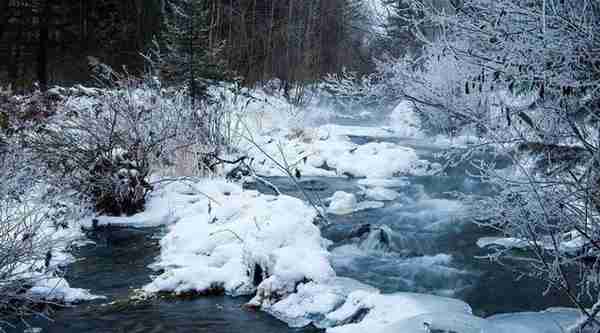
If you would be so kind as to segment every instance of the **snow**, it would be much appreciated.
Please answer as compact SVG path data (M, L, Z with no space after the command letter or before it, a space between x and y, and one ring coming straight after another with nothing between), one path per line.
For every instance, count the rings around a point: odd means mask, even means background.
M400 195L398 192L388 189L381 187L377 187L373 188L368 188L364 190L364 193L367 198L378 201L392 201L397 199Z
M216 289L223 289L227 294L234 295L252 294L257 290L265 296L286 291L301 280L322 281L335 275L329 264L326 248L328 242L321 237L319 230L313 223L316 214L313 209L300 200L292 197L262 195L255 191L242 191L241 186L219 180L208 180L189 185L206 196L196 196L196 201L187 208L184 213L178 213L179 218L161 241L161 256L152 267L166 271L143 288L146 293L171 292L177 294L187 292L210 292ZM253 280L257 266L262 270L264 280L256 287Z
M337 215L345 215L362 210L382 208L385 205L381 202L375 201L368 201L358 202L356 197L354 194L341 191L336 191L331 198L327 199L330 203L326 212Z
M312 112L319 114L319 110L311 110L295 113L285 113L271 105L263 109L246 112L239 117L245 125L247 133L242 135L236 147L240 155L248 156L254 161L252 166L260 176L280 176L285 174L280 166L298 170L304 176L347 176L361 178L388 178L395 175L422 175L431 172L431 164L419 158L414 149L390 142L371 142L361 145L352 142L351 137L369 138L378 140L397 136L393 129L381 127L345 126L326 123L326 120L316 121L308 115ZM379 163L372 163L375 159Z
M328 159L328 166L335 168L340 174L348 174L354 177L381 178L389 178L396 175L423 174L427 172L428 163L419 159L414 149L387 142L372 142L357 147L351 151L345 151L336 157L332 156ZM377 164L372 162L377 160Z
M69 304L97 299L104 299L104 296L98 296L91 294L88 290L79 288L72 288L64 278L54 277L49 277L38 280L32 288L27 292L31 295L39 297L46 300L62 302Z
M297 291L265 310L275 317L287 323L292 327L303 327L312 323L318 327L326 327L332 324L326 320L325 315L330 313L343 304L350 293L359 290L375 293L378 292L375 288L369 286L348 278L336 277L319 284L314 282L302 283L297 287Z
M77 259L69 252L72 247L86 244L85 236L81 230L79 221L73 218L69 210L74 209L70 203L49 203L42 200L47 190L44 186L36 186L30 190L22 204L12 205L2 202L1 222L6 224L4 230L11 232L22 232L22 226L35 230L28 240L35 251L31 256L25 258L14 266L10 265L3 266L0 275L11 276L0 283L10 283L12 279L25 281L32 286L25 292L33 298L69 304L101 298L102 297L91 294L87 289L72 288L63 277L63 268ZM21 224L21 228L13 228L8 226L17 223ZM3 240L10 240L13 236L6 234Z

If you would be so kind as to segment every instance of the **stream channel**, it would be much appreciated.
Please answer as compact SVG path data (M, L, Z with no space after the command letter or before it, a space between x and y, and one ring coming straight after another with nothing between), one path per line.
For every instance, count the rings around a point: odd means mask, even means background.
M543 297L544 285L528 279L516 280L516 275L484 259L476 259L487 251L476 246L477 238L490 235L490 231L478 228L460 214L464 207L447 193L454 192L488 194L489 189L468 176L463 168L457 168L442 176L403 177L390 179L397 182L389 188L401 193L398 199L387 202L384 208L361 211L349 215L331 216L333 224L323 231L323 235L334 242L331 248L333 267L340 276L350 277L379 288L383 292L410 291L448 296L464 300L471 305L476 315L487 316L498 313L542 310L552 306L569 306L568 299L551 293ZM107 303L127 300L132 290L140 287L149 282L154 272L148 268L160 251L158 242L165 229L125 229L78 250L74 253L80 260L67 267L67 279L73 287L90 289L92 293L106 296L107 300L100 300L56 311L51 322L36 317L29 323L45 332L77 333L84 332L214 332L318 332L315 328L292 329L265 313L246 310L242 306L249 298L206 297L189 300L160 300L133 306L127 302ZM323 199L340 190L357 194L360 200L360 189L357 179L337 178L306 178L302 180L316 197ZM420 145L411 140L353 137L353 141L360 144L376 140L390 140L415 148L423 159L433 159L437 148ZM269 178L285 194L302 197L292 183L286 178ZM269 192L268 188L258 187L260 191ZM20 326L15 332L24 330Z

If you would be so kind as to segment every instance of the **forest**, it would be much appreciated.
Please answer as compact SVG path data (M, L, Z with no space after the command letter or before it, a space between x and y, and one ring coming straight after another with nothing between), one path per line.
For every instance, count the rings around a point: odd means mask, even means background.
M600 333L600 2L591 0L0 0L0 332L168 332L489 333Z

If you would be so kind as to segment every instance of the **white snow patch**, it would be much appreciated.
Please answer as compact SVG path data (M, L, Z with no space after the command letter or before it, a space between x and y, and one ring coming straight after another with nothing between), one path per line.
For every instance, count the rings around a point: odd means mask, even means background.
M36 285L27 292L30 294L48 300L67 303L67 304L97 299L104 299L104 296L98 296L91 294L88 290L79 288L72 288L64 278L53 277L49 278L46 278L36 281Z
M355 195L351 193L349 193L342 191L338 191L333 194L332 198L327 199L331 202L328 207L327 212L337 215L345 215L362 210L383 208L384 203L377 201L364 201L359 203Z
M275 293L285 289L304 279L321 282L335 275L329 264L326 248L328 242L321 237L319 229L312 223L317 214L313 209L298 199L287 196L262 195L254 191L242 191L241 187L221 180L212 180L190 185L198 192L207 194L178 214L180 218L161 241L161 256L152 267L166 270L142 289L147 293L166 292L180 293L187 292L208 292L215 289L222 289L229 295L252 294L257 288L254 284L255 271L260 267L264 280L258 287L265 293Z

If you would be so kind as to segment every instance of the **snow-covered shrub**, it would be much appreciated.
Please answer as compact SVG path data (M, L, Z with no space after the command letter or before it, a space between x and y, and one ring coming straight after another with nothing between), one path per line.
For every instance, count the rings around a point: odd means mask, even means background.
M162 89L158 81L151 79L139 79L129 76L119 78L110 89L97 89L78 87L69 89L55 88L49 91L59 102L54 113L50 115L33 131L27 131L22 134L22 139L38 160L43 161L50 171L49 183L88 200L94 205L97 212L112 215L133 214L143 209L146 194L151 188L147 180L154 167L173 163L174 151L185 146L208 143L203 136L202 118L195 110L191 110L186 100L185 91Z
M71 257L65 251L80 235L80 230L71 225L80 212L66 201L61 199L60 193L49 191L43 183L44 168L33 161L27 151L11 140L0 153L0 331L13 320L23 319L32 314L41 312L47 303L58 304L69 303L94 297L85 290L70 288L67 282L62 277L61 267L70 261Z

